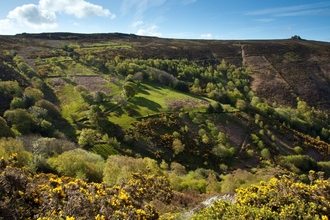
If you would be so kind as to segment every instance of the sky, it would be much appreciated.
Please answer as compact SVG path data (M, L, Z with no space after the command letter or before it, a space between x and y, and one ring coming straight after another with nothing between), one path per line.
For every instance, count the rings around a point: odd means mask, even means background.
M0 35L14 35L18 33L64 32L87 33L111 33L115 32L167 38L191 39L243 40L248 39L284 39L296 35L304 39L330 42L330 1L304 0L297 1L283 0L196 0L11 0L2 2L0 10Z

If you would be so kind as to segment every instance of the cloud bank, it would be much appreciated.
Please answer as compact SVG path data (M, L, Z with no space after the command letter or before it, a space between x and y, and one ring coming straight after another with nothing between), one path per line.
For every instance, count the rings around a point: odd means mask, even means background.
M49 10L55 12L60 12L75 16L78 18L82 18L94 16L102 16L106 17L115 18L115 15L111 13L108 9L103 9L102 6L97 5L87 2L84 0L55 0L57 1L51 0L40 0L39 3L38 7L45 10Z
M32 4L27 4L17 7L8 13L7 18L0 21L0 33L14 32L21 27L27 26L37 30L55 29L58 26L56 13L62 13L74 16L78 18L85 18L89 17L98 16L108 17L111 19L115 18L115 14L113 14L107 9L105 9L101 6L90 3L84 0L39 0L38 5Z

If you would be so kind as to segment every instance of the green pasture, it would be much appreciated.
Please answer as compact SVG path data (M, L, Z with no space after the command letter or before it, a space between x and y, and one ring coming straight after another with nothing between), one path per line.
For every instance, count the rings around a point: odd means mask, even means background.
M120 108L115 109L116 114L112 114L109 118L109 120L117 124L118 124L124 128L128 128L132 122L133 122L138 118L145 117L157 114L169 112L173 112L173 110L169 108L167 104L170 102L183 100L184 101L199 103L190 109L186 106L183 106L183 110L187 112L190 111L205 111L207 105L201 101L214 102L208 99L188 93L183 93L175 90L169 87L159 84L148 82L142 82L139 87L137 95L130 99L127 104L126 109L130 109L134 112L132 116L128 116L128 112Z
M83 109L88 107L88 103L85 102L80 93L75 91L73 85L69 84L65 84L60 91L59 90L58 97L59 99L61 104L60 105L62 112L63 117L72 124L73 124L72 114L73 115L77 115L77 116L81 115Z

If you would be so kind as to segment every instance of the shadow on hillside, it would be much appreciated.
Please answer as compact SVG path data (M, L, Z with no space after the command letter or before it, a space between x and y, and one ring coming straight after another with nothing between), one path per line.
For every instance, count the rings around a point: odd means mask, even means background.
M155 102L150 100L143 97L135 97L134 100L135 103L140 106L146 107L151 110L157 112L163 107L159 104Z

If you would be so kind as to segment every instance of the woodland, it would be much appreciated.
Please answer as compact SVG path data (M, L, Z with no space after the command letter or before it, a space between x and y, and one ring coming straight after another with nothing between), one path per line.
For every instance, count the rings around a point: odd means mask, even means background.
M330 43L303 40L299 38L257 41L183 40L148 37L116 33L100 34L50 33L34 34L23 33L13 36L0 36L0 219L319 219L326 220L330 214L330 118Z

